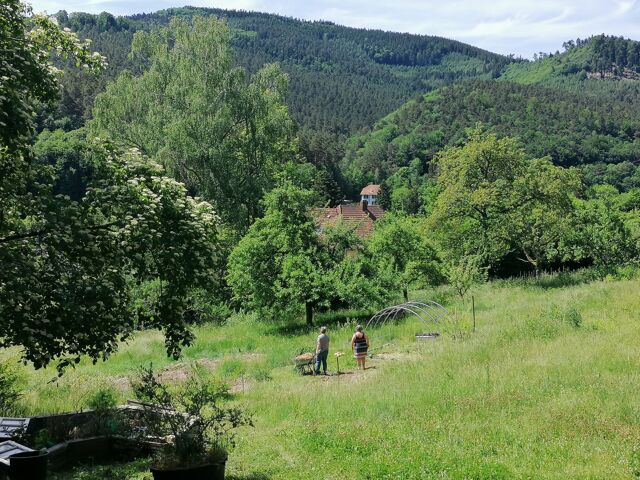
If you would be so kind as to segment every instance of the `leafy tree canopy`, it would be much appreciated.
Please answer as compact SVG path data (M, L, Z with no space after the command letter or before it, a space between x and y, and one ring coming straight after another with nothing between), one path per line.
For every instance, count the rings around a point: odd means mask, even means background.
M229 258L227 279L239 304L245 308L261 311L271 316L275 314L292 314L298 312L301 307L305 307L307 323L311 324L313 320L313 311L318 308L371 306L387 298L393 291L388 288L385 278L379 278L376 270L363 257L354 255L361 247L352 230L347 225L338 225L321 233L310 214L310 209L317 198L312 191L302 189L287 181L267 195L264 202L266 211L265 216L256 221L234 249Z
M568 169L554 166L548 158L528 160L524 173L515 180L513 187L513 207L508 221L512 229L512 245L521 252L520 259L531 264L537 274L541 267L562 259L562 243L570 234L574 217L574 197L582 187L578 172L574 169Z
M34 132L33 120L37 106L43 103L50 103L57 98L59 70L54 67L50 60L51 50L63 57L73 59L76 65L94 71L100 70L105 64L103 56L89 52L89 41L81 42L71 32L61 29L45 15L31 16L31 9L17 0L9 0L0 4L0 50L2 54L0 66L0 229L3 229L3 218L7 209L14 207L14 195L23 189L30 176L31 143Z
M526 170L526 154L513 138L499 138L494 134L483 133L479 128L470 132L469 140L463 147L451 147L441 152L437 157L438 181L441 191L431 218L431 222L435 231L439 232L445 248L457 258L467 255L479 256L482 260L482 266L487 267L507 253L510 246L511 226L505 221L513 205L512 195L514 183Z
M36 149L37 162L32 155L33 127L31 114L38 103L55 98L57 87L56 71L49 64L49 50L56 50L73 57L88 68L101 68L103 58L89 53L87 45L43 16L27 18L28 10L15 1L2 3L0 21L0 40L7 55L0 63L5 81L0 82L0 99L10 101L7 109L12 115L1 126L0 264L0 346L22 346L25 360L40 368L57 359L59 369L87 355L95 361L106 357L116 349L119 341L128 337L134 326L134 313L130 307L129 281L157 280L162 290L158 298L157 317L151 319L152 325L165 330L168 353L175 355L193 338L183 319L187 291L215 282L217 262L217 218L209 204L188 197L185 186L165 176L162 168L135 150L124 151L104 142L88 143L82 132L50 134Z
M438 256L421 231L419 220L415 218L395 215L388 215L383 219L377 222L374 233L367 242L367 249L379 271L389 274L394 281L395 288L403 293L404 299L408 302L408 291L411 286L421 286L439 284L443 280Z
M61 367L85 354L94 360L108 357L117 347L119 341L128 337L135 325L135 315L130 300L129 278L139 281L157 279L160 292L157 298L157 316L148 320L152 326L165 330L168 353L178 356L181 346L190 343L192 336L183 318L188 291L198 287L204 288L217 279L217 218L209 204L188 197L183 185L163 175L162 167L142 156L134 150L123 152L107 144L96 144L85 149L85 163L92 173L84 179L82 198L76 199L65 193L65 169L55 166L41 169L39 178L30 185L30 193L21 204L21 215L10 215L0 243L0 259L4 267L0 275L0 338L3 346L22 345L25 358L40 368L56 358L62 358Z
M295 186L287 181L283 186L275 189L265 197L265 216L255 222L230 255L228 280L237 300L242 306L252 309L267 311L276 308L284 311L291 310L292 304L305 305L307 309L307 321L312 322L312 308L327 301L326 291L330 286L324 272L329 260L323 248L309 209L314 203L313 193Z
M149 67L138 78L125 71L97 100L92 130L99 134L103 132L125 145L133 146L161 161L174 176L211 201L224 220L242 230L246 229L259 214L260 198L272 187L275 174L285 162L294 160L297 147L287 109L282 100L287 88L287 77L274 65L266 65L247 82L244 69L233 67L229 38L229 30L224 23L212 17L207 18L195 17L191 25L177 17L166 27L152 32L136 32L131 55Z

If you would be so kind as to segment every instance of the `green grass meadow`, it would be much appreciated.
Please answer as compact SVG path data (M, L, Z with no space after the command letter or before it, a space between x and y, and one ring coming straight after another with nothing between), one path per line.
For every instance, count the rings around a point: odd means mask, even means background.
M301 376L294 371L290 359L302 349L311 350L316 333L300 325L292 327L261 322L253 316L236 315L226 325L197 327L197 340L177 363L165 357L162 335L155 332L141 332L105 363L83 363L52 384L55 370L36 371L24 366L25 402L29 414L85 409L89 394L111 384L124 400L130 395L128 381L136 366L153 362L169 382L180 382L193 366L232 385L235 401L253 412L255 427L241 429L226 468L235 480L296 479L640 479L640 279L584 282L560 281L551 276L541 280L516 280L491 283L475 291L477 329L472 333L470 301L462 302L446 291L414 292L414 299L444 298L451 314L447 322L436 327L409 316L398 323L367 331L375 348L387 343L369 360L366 372L357 371L348 346L355 322L329 323L331 346L329 377ZM89 467L57 475L56 479L148 479L148 462L142 461L127 466ZM414 333L438 330L444 334L436 340L416 344ZM342 375L336 375L335 351L346 352L341 361Z

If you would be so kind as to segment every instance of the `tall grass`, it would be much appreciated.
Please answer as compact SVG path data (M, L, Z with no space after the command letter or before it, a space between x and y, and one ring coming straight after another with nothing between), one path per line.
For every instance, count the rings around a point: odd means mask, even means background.
M414 298L440 295L447 303L452 319L440 326L425 326L415 317L368 332L375 347L388 343L382 354L370 360L368 371L358 372L348 354L340 359L343 376L311 377L297 375L289 362L298 349L312 349L316 331L264 323L254 316L236 316L223 326L199 326L195 345L185 351L184 364L206 358L220 361L211 373L232 383L242 376L245 388L234 399L255 413L255 428L244 428L227 467L236 478L310 479L379 479L632 478L640 463L640 397L637 393L640 376L640 280L598 281L567 279L555 282L551 278L496 282L475 290L477 330L471 335L470 302L462 302L446 292L414 292ZM115 384L123 399L129 394L124 381L136 365L151 361L159 368L175 364L164 357L161 335L144 331L107 362L97 365L81 364L55 384L44 383L54 373L25 371L30 385L25 401L33 411L77 408L98 385ZM330 325L331 349L350 353L349 341L355 322L341 321ZM436 341L415 343L414 333L435 330L445 333ZM330 370L335 371L335 358L330 354Z

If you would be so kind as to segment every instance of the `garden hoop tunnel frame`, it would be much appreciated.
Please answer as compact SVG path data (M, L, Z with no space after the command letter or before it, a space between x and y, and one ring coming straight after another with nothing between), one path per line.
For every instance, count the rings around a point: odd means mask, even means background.
M415 316L425 323L433 322L438 323L442 319L449 314L448 310L437 302L433 301L417 302L419 301L411 301L400 304L384 308L373 315L366 324L367 328L372 327L376 327L384 325L388 321L393 322L399 314L410 314Z

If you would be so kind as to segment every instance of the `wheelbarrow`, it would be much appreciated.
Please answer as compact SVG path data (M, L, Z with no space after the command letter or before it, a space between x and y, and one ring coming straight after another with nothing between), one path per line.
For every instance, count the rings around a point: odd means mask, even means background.
M294 358L295 367L302 375L309 374L315 374L315 362L316 356L312 353L302 353Z

